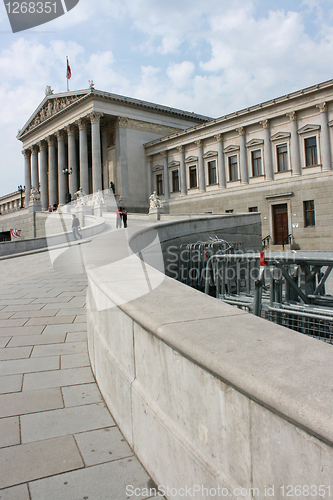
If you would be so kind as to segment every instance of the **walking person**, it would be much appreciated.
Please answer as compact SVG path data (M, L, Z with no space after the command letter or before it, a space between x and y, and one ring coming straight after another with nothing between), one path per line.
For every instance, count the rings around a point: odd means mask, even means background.
M75 214L73 214L72 225L72 230L73 236L75 240L78 238L82 239L82 236L78 231L80 227L80 222L78 218L77 218Z
M127 213L126 208L123 207L122 212L122 217L124 228L127 228Z
M121 228L122 226L122 218L121 207L119 207L118 209L117 207L116 214L116 228Z

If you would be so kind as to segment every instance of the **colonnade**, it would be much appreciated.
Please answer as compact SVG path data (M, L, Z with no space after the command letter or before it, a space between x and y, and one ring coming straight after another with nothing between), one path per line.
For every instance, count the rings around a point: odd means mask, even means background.
M147 149L148 193L153 192L156 188L153 181L153 161L155 155L161 154L163 158L163 176L164 198L170 198L169 172L170 168L168 159L171 149L177 149L179 153L180 194L186 195L188 191L185 154L186 146L190 146L193 155L193 142L197 148L197 159L188 163L192 165L196 163L198 183L197 187L200 192L205 192L207 183L205 170L203 140L199 138L190 143L179 145L179 139L174 140L178 142L175 146L170 145L168 150L151 153ZM238 134L238 145L224 147L224 133L219 133L213 136L217 142L216 154L218 178L218 187L227 188L226 162L228 148L232 148L233 153L238 155L239 179L241 184L249 184L248 147L246 129L243 125L234 129ZM330 126L333 126L333 122L328 122L327 106L325 102L316 106L320 111L320 126L316 127L321 130L317 140L320 141L320 151L321 165L323 171L332 169L330 137ZM300 145L297 112L293 111L285 115L290 119L290 167L293 175L302 175L302 163L300 151ZM270 120L265 119L259 122L263 129L263 138L262 145L257 148L262 150L265 170L265 179L274 181L274 172L272 142L272 133ZM172 156L173 169L175 162L174 155ZM212 137L205 137L211 142Z
M72 197L81 187L86 194L90 194L89 179L88 140L88 126L91 125L92 186L92 193L103 189L102 174L102 163L107 166L107 131L105 127L101 129L100 120L104 113L92 112L86 117L66 126L62 129L43 138L33 145L23 150L25 166L25 179L26 193L30 193L32 186L40 191L42 209L46 210L49 205L57 204L64 205L69 201L68 192ZM108 188L107 168L103 168L104 172L104 188ZM79 145L79 155L77 155L77 134ZM29 196L26 196L26 207L29 203ZM66 141L68 146L66 155ZM101 141L103 146L101 149Z

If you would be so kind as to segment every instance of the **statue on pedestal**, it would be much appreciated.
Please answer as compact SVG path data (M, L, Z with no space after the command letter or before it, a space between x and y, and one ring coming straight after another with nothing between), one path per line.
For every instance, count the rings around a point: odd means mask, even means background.
M149 198L150 205L149 210L152 210L158 208L162 208L162 204L160 200L157 196L156 191L153 191Z

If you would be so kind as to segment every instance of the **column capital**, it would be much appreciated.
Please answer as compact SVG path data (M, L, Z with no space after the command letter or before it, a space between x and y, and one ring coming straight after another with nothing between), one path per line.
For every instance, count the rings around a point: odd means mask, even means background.
M56 132L55 135L57 138L58 142L65 139L65 134L63 130L60 130Z
M37 143L39 150L40 151L47 148L47 144L45 140L41 140L43 141L40 141Z
M78 126L79 130L81 130L86 129L88 124L87 119L83 118L79 118L81 119L77 120L76 125Z
M217 141L218 142L222 142L223 140L223 135L224 134L220 133L214 136L214 137Z
M46 139L48 146L52 146L55 145L56 141L56 140L55 136L51 135L50 137L49 135Z
M262 126L264 129L268 129L270 126L269 120L268 119L264 119L266 120L263 120L259 122Z
M125 127L128 125L128 118L124 117L118 117L117 122L118 126Z
M297 120L297 116L296 111L292 111L292 112L286 114L287 117L289 117L290 121L295 121Z
M244 136L246 134L245 127L243 126L236 128L237 133L238 132L240 136Z
M74 124L70 124L66 126L65 129L68 135L75 135L76 129L75 125Z
M168 151L162 151L161 154L163 157L164 158L168 156Z
M31 153L30 149L24 149L26 150L22 150L22 155L23 153L24 158L30 158Z
M34 145L29 149L31 149L31 153L33 154L37 154L39 151L38 145Z
M185 149L184 145L179 145L181 146L177 146L177 148L180 153L183 152L184 152Z
M202 146L203 141L201 140L203 139L200 139L193 142L197 145L195 146L199 147Z
M323 112L327 112L327 103L325 102L323 102L315 106L320 110L321 114Z
M98 112L92 111L88 116L90 119L91 123L99 123L101 118L102 116L103 118L104 114L100 112Z
M151 161L153 161L153 156L155 155L151 154L146 154L146 160L150 162Z

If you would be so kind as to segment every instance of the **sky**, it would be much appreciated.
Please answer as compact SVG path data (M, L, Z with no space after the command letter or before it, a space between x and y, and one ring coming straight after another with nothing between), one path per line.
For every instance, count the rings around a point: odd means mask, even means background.
M333 0L327 0L80 0L76 6L64 15L46 24L14 34L11 30L4 3L0 5L0 196L16 191L19 184L24 185L24 161L21 142L16 139L17 134L45 96L45 87L50 84L55 93L66 91L66 57L68 55L72 73L70 91L88 89L88 80L93 80L97 89L183 109L216 118L223 115L333 78L332 64L333 52Z

